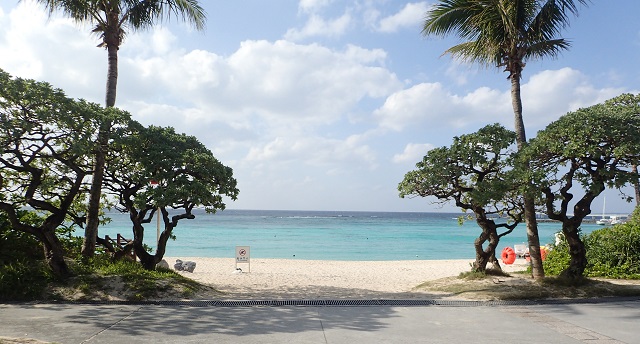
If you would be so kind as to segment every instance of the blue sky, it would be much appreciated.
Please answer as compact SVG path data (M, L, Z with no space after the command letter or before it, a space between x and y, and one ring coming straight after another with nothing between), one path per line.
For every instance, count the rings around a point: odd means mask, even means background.
M421 37L420 28L424 13L434 1L344 0L239 0L235 1L201 1L208 16L206 31L198 32L174 20L145 32L129 33L119 52L118 106L142 123L176 127L178 131L199 137L223 163L233 168L240 187L239 201L228 203L229 208L250 209L412 211L458 211L454 207L433 205L429 199L398 199L396 186L430 148L450 144L454 136L472 132L487 124L498 122L512 129L513 121L507 75L499 70L462 64L441 53L459 41L454 37L443 39ZM522 90L525 123L529 138L566 112L600 102L625 92L639 92L640 29L635 18L640 11L638 0L621 0L614 2L596 1L574 18L562 35L573 43L571 48L556 59L529 62L524 71ZM45 81L65 90L69 96L103 104L107 61L89 27L82 27L61 16L48 17L41 7L30 0L0 2L0 67L13 75ZM616 190L607 192L607 212L629 212L633 206L620 201ZM594 213L600 213L602 197L594 202Z

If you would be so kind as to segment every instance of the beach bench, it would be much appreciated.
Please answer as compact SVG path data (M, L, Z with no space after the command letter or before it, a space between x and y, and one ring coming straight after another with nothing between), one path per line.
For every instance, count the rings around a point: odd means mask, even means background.
M518 245L514 245L514 251L517 257L522 258L523 258L527 255L529 250L526 244L518 244Z

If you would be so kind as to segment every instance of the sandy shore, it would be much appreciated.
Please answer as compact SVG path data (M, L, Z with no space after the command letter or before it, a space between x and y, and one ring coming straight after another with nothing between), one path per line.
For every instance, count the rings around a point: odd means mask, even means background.
M239 272L235 270L236 265L234 258L170 257L165 257L171 268L177 259L197 262L194 273L182 272L180 273L202 283L210 285L224 293L223 299L347 299L393 299L422 298L428 295L423 292L413 289L423 282L458 275L462 272L469 271L472 260L426 260L404 261L332 261L273 259L252 259L250 264L238 264L243 271ZM507 272L526 270L526 263L523 259L512 265L502 267Z

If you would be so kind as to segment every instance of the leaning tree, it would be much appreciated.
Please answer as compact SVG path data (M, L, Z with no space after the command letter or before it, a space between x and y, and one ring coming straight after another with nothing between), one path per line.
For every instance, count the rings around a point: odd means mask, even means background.
M571 259L569 265L561 274L571 278L581 277L587 264L585 247L580 237L580 226L585 217L591 213L591 205L594 199L608 187L619 189L638 180L638 176L633 167L640 155L640 116L627 108L606 104L599 104L569 113L549 125L534 138L523 153L524 158L529 159L532 167L530 171L536 186L541 192L543 209L550 219L560 221L562 225L562 231L568 243Z
M456 137L451 147L441 147L430 150L416 166L416 170L408 172L398 187L400 197L415 196L426 197L433 196L441 202L454 201L457 206L466 211L472 211L482 231L474 243L476 259L473 266L475 271L485 271L487 263L491 262L496 269L501 270L495 254L500 238L511 232L522 220L523 209L517 179L511 166L513 162L515 133L497 124L486 126L475 133ZM504 232L498 234L498 228L505 228Z
M55 89L46 83L14 78L0 69L0 164L0 210L6 214L13 229L33 235L43 244L45 258L54 273L62 277L69 275L69 270L64 258L65 253L55 231L66 221L82 226L85 219L82 211L78 212L77 201L87 190L86 179L91 173L91 156L97 128L106 121L115 122L122 113L115 109L106 110L99 105L70 99L59 89ZM21 214L25 209L35 210L43 220L38 222L25 221Z
M444 51L463 61L477 63L484 66L504 69L511 83L511 94L518 148L523 149L527 142L523 117L520 85L523 71L527 61L557 56L561 51L569 48L571 42L559 37L560 31L569 24L569 14L577 14L577 3L588 4L587 0L442 0L427 11L422 32L425 36L446 36L453 33L465 41ZM531 257L533 278L540 279L544 277L535 212L535 201L532 195L526 194L524 198L528 241Z
M50 15L57 11L61 11L67 16L80 23L87 23L93 25L92 33L98 35L102 42L97 46L106 49L108 57L107 79L105 97L105 106L110 107L115 106L118 76L118 51L128 31L137 31L152 28L157 22L175 16L193 25L196 29L201 30L205 28L206 13L197 0L39 0L35 0L45 6ZM106 122L103 127L99 128L98 142L95 148L95 165L92 177L91 195L89 199L89 210L82 252L85 257L93 256L95 249L95 242L98 232L100 204L105 160L108 150L109 130L110 124Z
M235 200L238 194L237 183L232 174L232 169L224 165L213 156L212 152L194 137L176 133L173 128L165 128L154 126L146 128L132 121L129 126L116 129L118 140L113 145L115 149L107 161L107 167L105 171L105 190L116 198L120 210L128 213L133 225L133 248L145 269L154 269L164 256L168 239L174 237L173 231L180 220L196 218L192 210L196 207L204 207L207 213L225 209L224 197ZM163 228L158 239L155 253L151 254L146 251L144 245L144 225L150 223L157 211L162 218Z

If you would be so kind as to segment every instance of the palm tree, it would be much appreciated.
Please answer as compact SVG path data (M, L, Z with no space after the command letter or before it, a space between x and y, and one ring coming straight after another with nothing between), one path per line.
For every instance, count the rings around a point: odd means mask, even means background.
M203 9L196 0L36 0L44 5L51 15L56 11L60 11L69 17L80 23L88 23L93 25L92 33L98 35L102 42L97 47L106 48L108 55L108 66L105 102L107 107L115 106L118 74L118 51L128 30L133 31L151 28L156 22L175 16L190 23L198 30L203 30L205 26L206 15ZM100 129L98 135L98 144L96 149L94 170L87 215L87 221L82 252L84 257L90 257L94 254L99 222L98 218L105 160L111 123L106 122Z
M567 40L557 37L562 29L569 25L569 14L577 15L577 3L571 0L442 0L427 12L422 31L423 35L446 36L453 33L465 41L444 51L465 62L477 63L484 66L503 68L509 73L508 78L511 82L511 94L518 148L520 151L527 143L523 118L520 84L523 69L527 60L548 57L556 57L561 51L569 48L570 44ZM539 279L544 277L540 252L534 200L532 195L525 195L524 200L528 239L534 278ZM587 5L587 0L577 0L577 2Z

